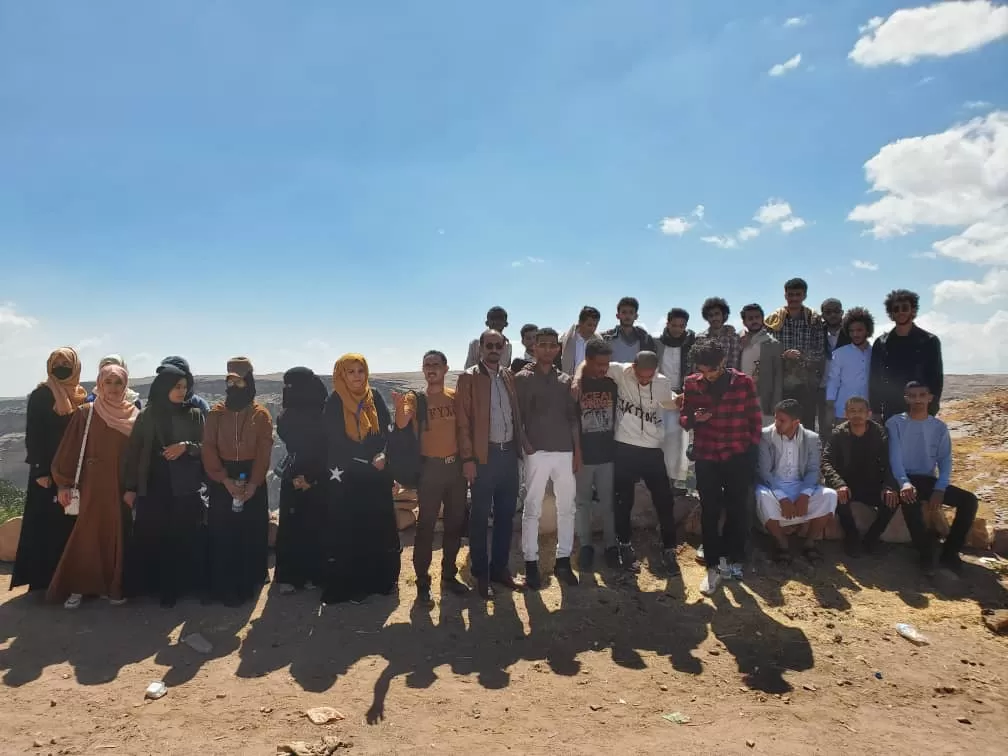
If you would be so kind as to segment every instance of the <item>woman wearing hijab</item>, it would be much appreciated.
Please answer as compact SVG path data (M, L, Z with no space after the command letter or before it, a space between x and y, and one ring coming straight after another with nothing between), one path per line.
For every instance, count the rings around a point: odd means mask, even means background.
M177 368L183 372L189 378L190 384L189 392L187 393L184 404L187 406L193 406L199 408L205 419L210 410L210 405L203 397L193 392L193 387L195 383L189 363L186 359L180 356L169 356L162 361L156 372L159 373L164 369L169 366Z
M188 406L184 402L192 389L193 377L175 366L162 366L151 384L146 408L140 412L131 434L124 464L124 502L135 511L128 578L129 595L158 595L162 607L173 607L180 596L199 588L196 577L201 574L203 559L198 550L203 513L201 490L204 479L201 456L204 418L198 407Z
M53 462L52 476L59 489L59 503L65 509L71 506L75 488L79 495L79 516L47 592L48 600L63 601L66 609L77 609L84 595L102 596L121 603L124 544L124 519L121 477L123 456L138 413L136 406L127 400L128 374L122 366L111 364L100 370L95 402L80 407L74 413Z
M268 578L268 502L266 480L273 443L273 425L268 409L254 401L256 394L252 363L246 357L236 357L228 361L226 400L214 406L207 417L203 439L202 456L205 472L210 482L208 523L209 577L210 596L230 606L237 606L255 597L259 589Z
M47 361L47 380L34 389L28 398L25 440L27 452L26 461L29 466L29 481L11 588L27 584L30 591L47 590L77 517L66 515L57 500L57 490L52 478L51 466L73 412L84 402L87 393L79 384L81 365L76 351L68 346L53 351Z
M287 455L277 471L281 478L279 510L279 525L276 542L274 579L281 594L289 594L312 583L320 583L323 560L320 549L326 524L326 505L325 488L328 482L325 429L322 412L327 398L327 390L321 379L307 367L296 367L284 373L283 410L277 419L277 433L286 446Z
M98 369L100 374L101 369L108 365L118 365L129 371L124 359L121 355L113 354L102 358L99 363ZM138 410L142 408L139 394L134 390L127 387L126 396L127 401L134 403ZM89 403L95 401L97 397L97 380L95 389L89 392L85 401Z
M386 466L386 449L390 415L384 400L369 384L369 372L366 360L361 354L346 354L337 361L333 374L333 391L326 403L324 412L327 438L329 478L329 535L332 540L329 552L327 583L322 599L325 604L348 600L359 602L371 594L392 594L396 589L399 575L401 550L395 516L392 490L393 480Z

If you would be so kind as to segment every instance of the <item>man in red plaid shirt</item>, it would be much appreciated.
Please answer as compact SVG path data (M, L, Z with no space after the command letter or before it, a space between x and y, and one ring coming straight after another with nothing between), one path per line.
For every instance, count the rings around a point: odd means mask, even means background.
M741 579L750 525L748 511L749 491L755 472L762 429L762 414L754 382L750 377L733 368L725 368L725 349L715 341L698 339L692 350L692 362L697 370L684 381L684 399L680 414L680 424L684 429L693 431L692 458L695 462L697 486L701 503L702 538L707 571L699 589L706 595L712 595L723 579ZM719 532L719 522L723 510L726 514L723 536Z

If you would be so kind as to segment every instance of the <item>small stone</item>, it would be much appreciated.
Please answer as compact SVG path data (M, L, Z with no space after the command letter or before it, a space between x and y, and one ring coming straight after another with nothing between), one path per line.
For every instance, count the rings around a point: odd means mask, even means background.
M717 649L709 649L708 651L709 655L714 656L719 656L721 652Z
M273 712L274 711L273 707L267 706L262 706L264 707L260 707L260 712L264 714L269 714Z
M307 709L304 713L314 725L323 725L333 721L344 720L345 715L331 707L325 706Z
M669 689L667 685L663 684L662 683L659 687L661 691L665 692Z
M33 743L33 747L36 748L41 748L45 745L44 744L41 739L35 739Z
M755 741L751 739L747 739L746 742L746 746L749 748L754 748L755 746Z
M50 707L55 707L57 706L57 702L55 699L51 699L50 702Z
M803 688L807 691L814 692L817 690L816 686L813 684L805 683L807 684L803 684Z
M590 710L596 712L602 710L602 705L598 704L590 704L589 706Z
M831 622L827 622L826 624L826 628L829 629L834 629L835 627L835 623Z
M839 644L843 642L843 637L841 633L836 633L833 637L833 642Z
M221 692L216 694L216 698L219 699L223 699L227 697L226 693Z
M786 695L781 699L784 704L790 704L791 700L790 696Z
M935 692L941 694L949 695L954 694L958 692L958 687L951 685L944 685L935 687Z
M972 723L970 719L964 716L959 716L956 720L958 723L966 725L972 725Z
M57 744L57 740L55 737L51 737L49 743L51 745L55 745Z

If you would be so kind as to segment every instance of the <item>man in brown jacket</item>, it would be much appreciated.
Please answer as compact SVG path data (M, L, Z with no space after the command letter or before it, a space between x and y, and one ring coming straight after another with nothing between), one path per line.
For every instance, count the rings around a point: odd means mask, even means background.
M459 450L463 465L463 474L470 486L471 504L469 541L472 574L476 578L479 595L488 600L492 598L491 581L513 590L524 587L512 577L508 565L518 490L518 462L523 451L522 428L512 372L501 363L506 341L498 330L485 330L479 339L480 361L459 376L455 396L455 409ZM495 514L489 558L487 536L491 506Z

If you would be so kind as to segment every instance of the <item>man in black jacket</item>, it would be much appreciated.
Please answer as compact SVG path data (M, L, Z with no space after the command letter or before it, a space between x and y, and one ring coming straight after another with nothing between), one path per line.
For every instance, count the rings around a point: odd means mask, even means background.
M612 361L616 362L633 363L638 353L642 351L657 352L655 341L646 329L635 325L638 316L639 306L638 299L631 297L624 297L618 302L617 315L620 324L615 328L604 332L601 337L612 345L613 351Z
M850 556L857 556L862 546L870 551L878 541L899 505L898 486L892 473L889 460L888 434L884 427L869 419L871 415L867 399L855 396L847 400L845 407L846 421L840 424L828 438L824 447L821 467L825 485L837 491L838 504L837 515L845 534L845 549ZM853 500L877 509L876 519L865 535L862 543L851 509Z
M907 411L903 390L908 382L916 381L930 388L934 398L928 408L931 415L938 415L943 385L943 366L940 340L934 335L916 326L914 322L919 309L919 295L909 290L893 290L885 299L886 310L895 325L892 330L878 337L873 344L870 369L869 394L873 415L884 424L890 417Z

